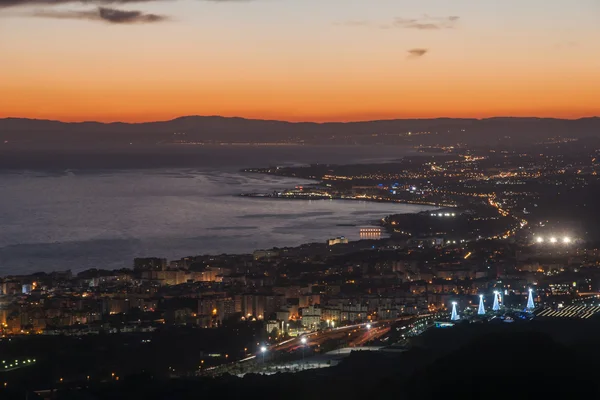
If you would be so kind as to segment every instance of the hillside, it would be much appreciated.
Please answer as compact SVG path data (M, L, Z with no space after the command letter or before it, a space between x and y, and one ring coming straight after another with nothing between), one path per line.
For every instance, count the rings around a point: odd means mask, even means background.
M186 116L167 121L139 123L107 123L91 122L67 123L58 121L12 118L0 119L0 140L4 142L39 143L127 143L131 141L150 143L167 143L175 141L202 142L295 142L319 144L454 144L458 142L472 144L488 144L500 141L506 142L525 143L557 136L579 138L600 136L600 117L572 120L525 118L455 119L444 118L436 119L404 119L341 123L295 123L280 121L258 120L212 116Z

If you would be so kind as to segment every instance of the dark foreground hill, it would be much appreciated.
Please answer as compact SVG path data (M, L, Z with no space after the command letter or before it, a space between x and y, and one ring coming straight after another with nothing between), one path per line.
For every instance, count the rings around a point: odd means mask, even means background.
M593 321L535 321L531 323L469 325L443 330L430 331L416 341L414 348L405 353L359 352L353 354L339 366L296 374L280 374L268 376L247 375L243 378L226 376L215 379L203 378L160 380L145 374L133 375L113 383L79 384L58 388L54 394L56 399L150 399L170 400L208 398L313 399L425 399L448 398L474 399L505 398L530 399L567 398L571 399L598 398L600 385L597 377L600 370L596 361L600 355L600 345L597 341L600 325ZM5 392L3 399L9 399L10 393Z

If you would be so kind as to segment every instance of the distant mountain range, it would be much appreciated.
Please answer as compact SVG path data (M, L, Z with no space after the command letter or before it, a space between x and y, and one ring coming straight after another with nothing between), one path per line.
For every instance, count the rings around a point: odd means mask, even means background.
M570 120L543 118L520 118L502 117L483 119L454 119L450 118L428 119L403 119L340 123L316 123L306 122L298 123L213 116L186 116L167 121L139 123L109 123L91 122L69 123L57 121L15 118L0 119L0 141L11 143L112 143L117 144L133 142L141 143L204 142L275 142L319 144L453 144L458 142L472 144L489 144L500 141L524 143L555 137L583 138L588 137L600 137L600 118L595 117Z

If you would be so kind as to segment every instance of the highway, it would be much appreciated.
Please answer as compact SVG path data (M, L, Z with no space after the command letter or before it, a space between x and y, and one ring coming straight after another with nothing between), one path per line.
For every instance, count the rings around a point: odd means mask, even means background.
M422 315L418 317L414 316L407 316L399 318L395 320L384 320L351 325L309 333L303 336L307 339L306 347L318 347L329 340L346 339L349 347L361 346L365 343L382 337L389 332L391 326L394 322L409 321L418 318L426 317ZM267 351L293 351L299 349L302 345L301 341L302 335L269 347Z
M301 338L304 337L307 339L306 347L319 347L328 340L349 338L350 339L356 339L361 333L368 332L367 325L374 326L383 322L376 322L372 323L364 323L346 326L320 331L312 332L277 343L266 347L265 353L272 354L278 352L293 352L302 348ZM245 358L227 364L223 364L218 366L207 368L204 371L208 372L226 366L248 362L254 360L258 357L262 357L262 352L259 350L256 355L251 355Z
M304 345L308 349L318 350L321 345L330 340L334 340L345 341L347 347L360 347L368 342L382 337L389 333L393 322L408 321L424 317L423 315L418 317L414 316L407 316L394 320L385 320L373 322L368 322L308 333L271 345L265 347L265 357L269 359L273 359L273 354L282 352L291 353L301 350ZM210 372L221 368L225 368L256 360L260 361L263 356L260 350L255 354L247 357L230 363L204 369L203 372ZM306 338L307 341L305 345L302 344L302 338Z
M375 322L371 323L365 323L335 328L309 333L274 345L269 347L267 351L294 351L302 347L301 338L304 337L307 339L306 347L318 347L329 340L337 340L349 338L349 342L355 339L355 338L368 331L367 326L368 324L372 329L376 326L383 324L385 322Z

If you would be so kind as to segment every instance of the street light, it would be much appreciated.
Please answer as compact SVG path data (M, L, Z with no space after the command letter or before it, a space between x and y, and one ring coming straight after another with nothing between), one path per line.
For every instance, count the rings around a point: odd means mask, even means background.
M543 243L544 241L543 237L537 237L536 240L537 243Z
M262 346L260 349L261 352L263 356L263 364L265 364L265 354L267 350L266 346Z
M571 243L571 238L569 237L564 237L563 239L563 243L567 244Z
M557 238L553 237L551 237L550 240L551 243L557 243Z
M307 339L306 337L302 337L301 339L302 347L302 358L303 364L304 366L305 354L305 348L307 343Z
M371 324L367 324L366 327L369 331L371 328Z

